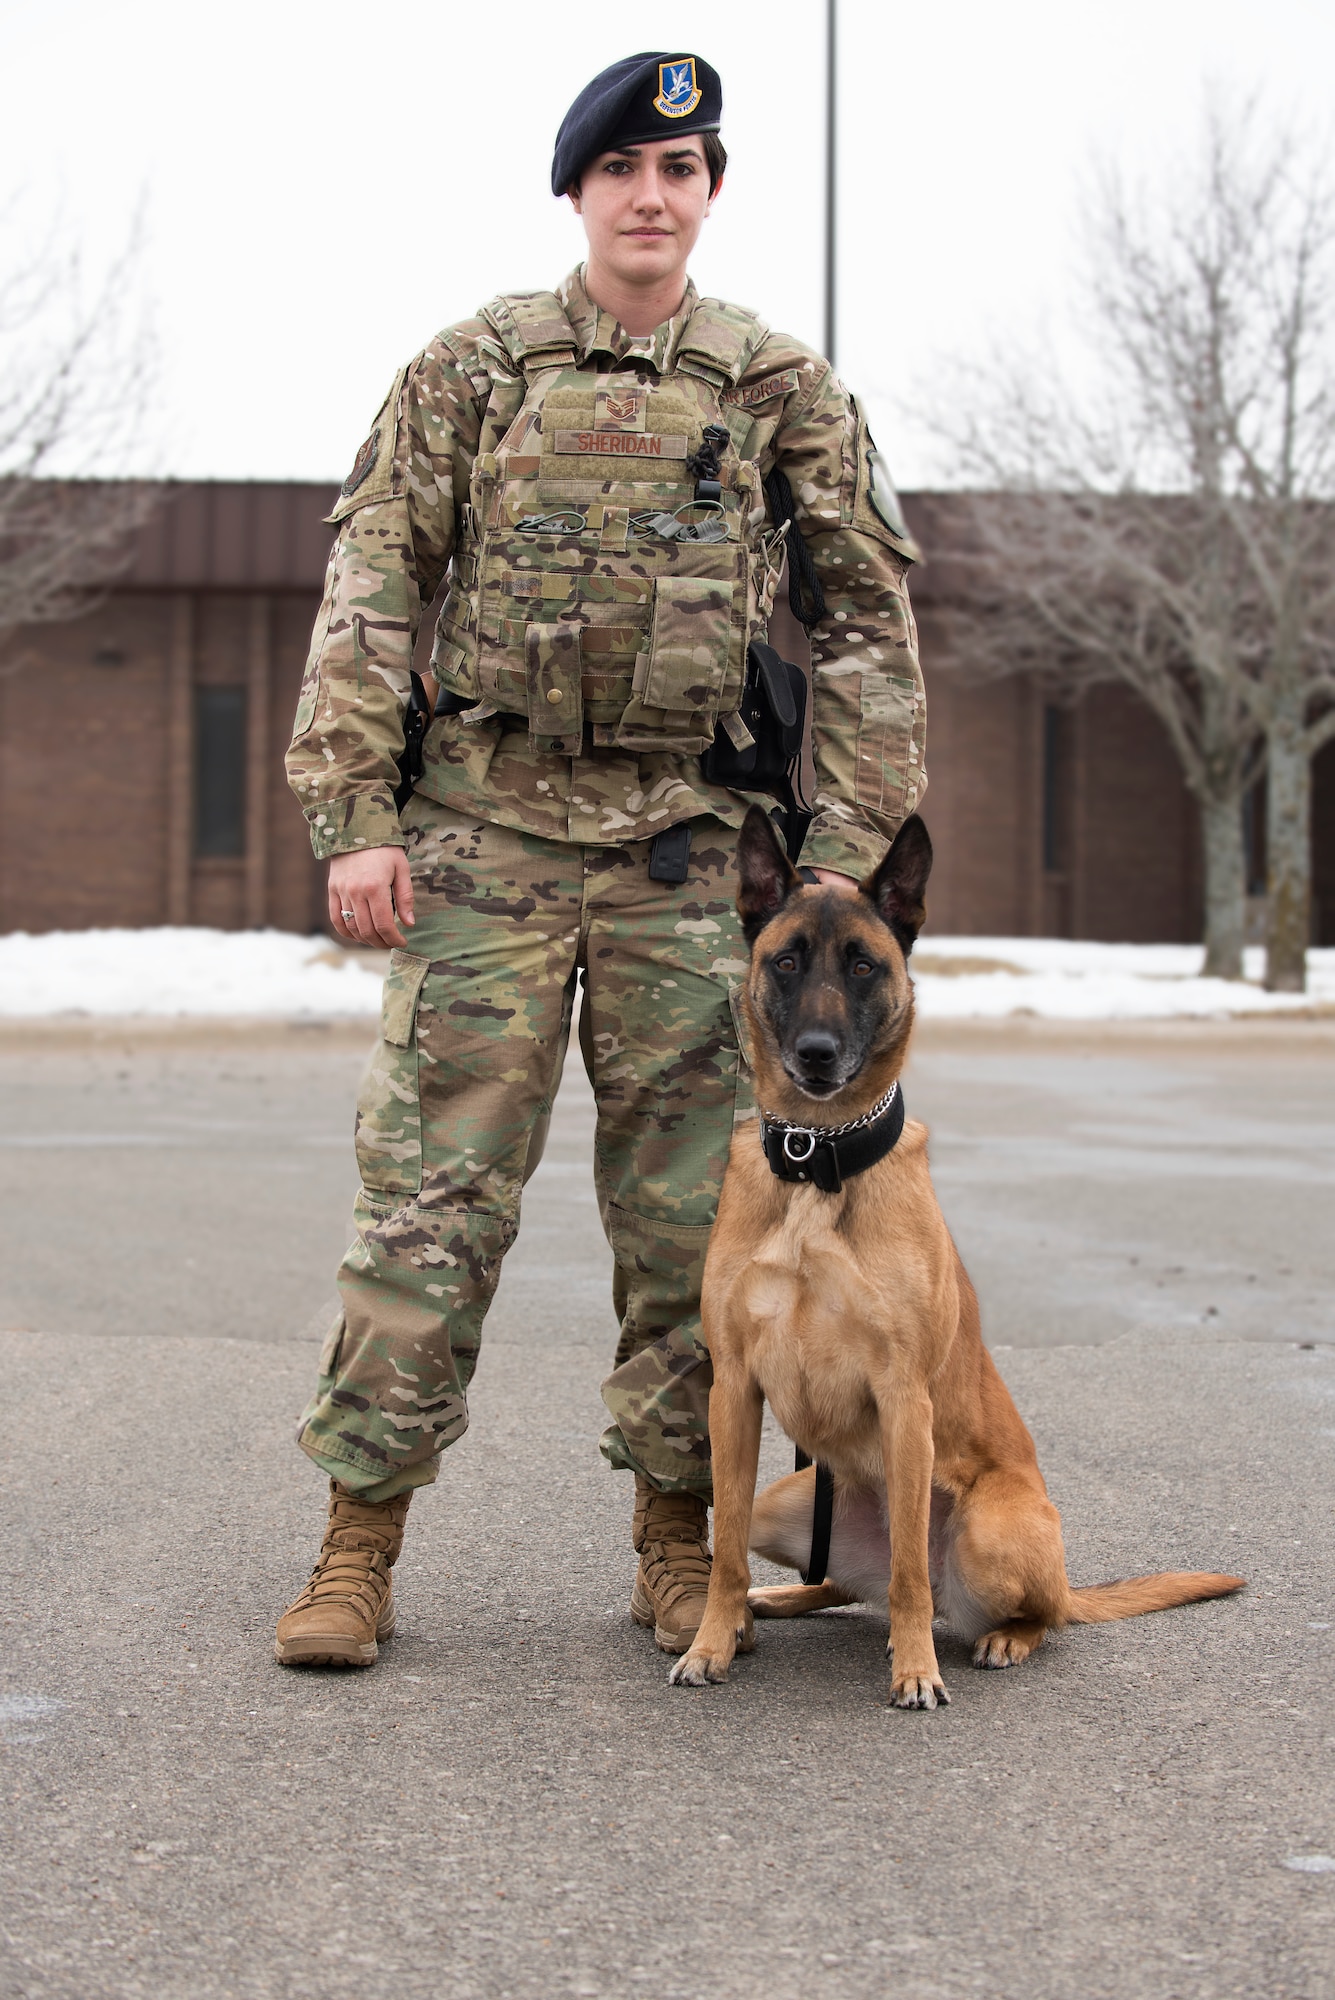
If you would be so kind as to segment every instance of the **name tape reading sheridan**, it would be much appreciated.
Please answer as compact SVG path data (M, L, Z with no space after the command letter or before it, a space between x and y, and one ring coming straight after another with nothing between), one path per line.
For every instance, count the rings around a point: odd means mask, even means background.
M684 434L657 434L642 432L583 430L558 430L555 435L555 451L559 454L607 454L676 459L683 459L687 456L688 440Z

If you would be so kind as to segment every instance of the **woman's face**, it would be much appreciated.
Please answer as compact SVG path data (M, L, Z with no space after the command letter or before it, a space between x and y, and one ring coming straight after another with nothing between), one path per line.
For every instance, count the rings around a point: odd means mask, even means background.
M583 221L589 245L591 266L599 266L627 285L656 285L684 270L712 201L708 171L699 137L649 141L599 156L584 171L579 189L570 191L572 204Z

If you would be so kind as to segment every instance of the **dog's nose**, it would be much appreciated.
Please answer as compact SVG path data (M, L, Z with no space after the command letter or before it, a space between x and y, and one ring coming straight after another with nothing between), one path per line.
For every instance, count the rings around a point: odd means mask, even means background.
M838 1058L839 1046L835 1038L827 1031L809 1030L798 1035L795 1044L795 1052L799 1060L809 1072L823 1073L832 1070Z

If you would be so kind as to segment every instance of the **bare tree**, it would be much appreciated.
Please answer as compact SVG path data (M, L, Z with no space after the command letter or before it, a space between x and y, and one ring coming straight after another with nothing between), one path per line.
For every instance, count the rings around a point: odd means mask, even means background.
M132 556L135 533L157 503L160 490L152 479L123 476L128 462L147 458L144 424L152 387L152 339L136 306L142 239L138 229L99 285L89 286L79 255L48 240L38 250L8 255L0 269L0 646L25 625L65 618L87 609Z
M1132 684L1163 721L1201 812L1206 882L1207 971L1240 977L1245 886L1241 802L1263 763L1267 778L1268 986L1302 991L1310 920L1310 760L1335 731L1335 361L1329 350L1335 287L1335 193L1324 162L1304 155L1289 137L1258 139L1256 115L1211 107L1199 167L1132 198L1113 175L1104 177L1086 215L1089 276L1083 290L1092 367L1083 394L1063 387L1060 371L1023 361L974 374L943 430L958 474L983 487L970 502L972 583L961 626L965 648L995 667L1004 634L1027 628L1030 650L1069 683L1110 675Z
M1143 496L1021 491L961 495L951 550L953 579L949 653L963 666L981 676L1033 671L1057 697L1072 698L1100 681L1119 680L1133 687L1161 720L1200 815L1204 872L1205 974L1234 979L1242 977L1246 887L1242 802L1263 768L1264 737L1249 703L1238 690L1238 675L1205 675L1191 656L1207 644L1219 655L1234 645L1240 626L1227 592L1221 592L1208 634L1198 605L1188 648L1178 616L1163 604L1162 580L1171 559L1178 574L1195 575L1200 530L1190 503Z

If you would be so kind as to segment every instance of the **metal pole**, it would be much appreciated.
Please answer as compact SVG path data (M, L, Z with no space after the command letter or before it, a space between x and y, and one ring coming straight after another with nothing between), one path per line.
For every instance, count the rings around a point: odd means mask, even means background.
M826 357L833 365L835 358L836 330L837 174L836 112L837 106L837 0L827 0L826 71L826 149L824 249L825 253L825 320L824 349Z

